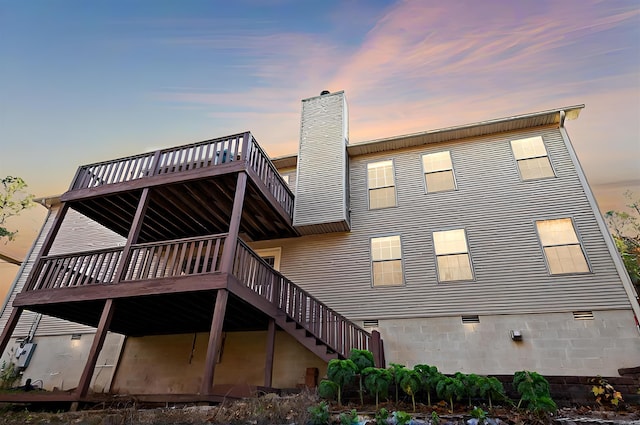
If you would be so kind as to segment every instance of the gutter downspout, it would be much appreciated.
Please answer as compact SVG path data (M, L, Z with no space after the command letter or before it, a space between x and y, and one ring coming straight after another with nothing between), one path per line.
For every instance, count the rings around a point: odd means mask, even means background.
M628 298L635 317L635 324L639 331L638 319L640 318L640 306L637 294L616 247L612 236L607 226L601 213L595 197L592 192L578 158L574 150L564 124L566 114L565 111L560 111L560 125L559 129L573 163L574 163L580 181L582 185L599 227L611 256Z

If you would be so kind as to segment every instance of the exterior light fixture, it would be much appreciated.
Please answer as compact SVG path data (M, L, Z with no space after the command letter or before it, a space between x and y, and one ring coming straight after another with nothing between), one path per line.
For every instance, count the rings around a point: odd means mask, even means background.
M519 330L510 330L510 336L513 341L522 341L522 332Z

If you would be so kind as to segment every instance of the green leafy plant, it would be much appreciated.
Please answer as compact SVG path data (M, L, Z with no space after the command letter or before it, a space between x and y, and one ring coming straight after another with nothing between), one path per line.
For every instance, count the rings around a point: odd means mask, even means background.
M0 179L0 241L5 238L9 241L13 241L18 231L11 231L4 226L7 220L11 217L19 215L24 210L30 208L35 205L34 200L34 195L25 192L27 185L22 178L18 177L7 176L7 177Z
M392 375L390 370L372 367L363 369L362 373L365 377L365 385L368 391L375 394L376 406L377 410L379 406L379 398L381 394L384 398L388 396L388 391L392 381Z
M448 400L450 405L450 412L453 413L453 401L454 397L459 401L464 395L464 384L458 379L454 377L449 377L445 376L437 383L436 389L438 396L445 400Z
M436 411L432 411L431 416L431 421L432 425L439 425L440 421L440 418L437 412Z
M359 388L360 404L364 405L363 374L364 369L370 368L375 366L374 361L373 355L369 350L364 350L352 349L350 353L349 359L356 365L359 384Z
M415 396L420 389L421 385L421 378L418 372L414 370L404 369L400 371L399 379L400 377L400 386L405 393L411 396L412 401L413 411L414 412L416 411Z
M478 380L478 388L480 397L488 399L490 410L492 407L492 399L496 397L505 399L506 397L505 391L503 385L498 379L494 377L490 377L480 376Z
M405 366L400 364L394 363L390 363L390 368L388 368L392 375L393 383L395 387L395 402L398 403L399 399L399 383L400 377L399 377L401 370L405 369Z
M348 359L344 360L334 359L328 363L327 374L328 378L338 386L338 390L337 394L338 398L338 405L342 407L342 401L341 396L343 387L352 382L356 375L358 370L357 367L352 360Z
M532 412L538 414L544 412L556 413L557 406L550 396L550 390L548 382L543 376L535 372L525 371L519 371L514 374L513 384L517 391L521 397L517 407L523 407Z
M329 424L330 417L328 404L323 401L316 405L308 407L307 411L310 415L310 419L309 423L312 425L325 425Z
M339 418L341 425L349 425L358 424L358 415L356 410L353 408L350 412L346 413L340 413Z
M487 417L488 412L484 411L482 408L476 407L474 405L474 409L470 411L470 416L473 418L477 419L479 425L482 425L486 423Z
M623 398L621 392L615 390L615 388L604 378L600 376L595 377L597 378L593 378L589 381L594 384L591 390L596 399L596 403L601 406L606 403L616 407L618 407L621 402L623 402Z
M375 419L377 424L381 424L386 423L390 416L388 410L385 408L380 408L375 414Z
M322 380L318 386L318 395L322 398L329 400L335 400L339 390L338 386L335 382L328 380Z
M404 425L409 424L412 418L411 415L403 411L396 411L394 412L393 413L393 418L395 419L395 423L398 425Z
M438 381L444 376L438 371L437 367L424 364L420 364L415 366L414 365L414 369L420 376L421 380L422 388L427 394L428 406L431 406L431 392L436 388Z
M460 397L466 397L468 400L468 406L471 407L472 405L471 398L479 396L479 376L474 374L464 374L460 372L457 372L453 375L462 382L464 389Z
M15 363L3 361L2 365L0 369L0 389L5 390L11 389L14 385L20 378L19 371Z

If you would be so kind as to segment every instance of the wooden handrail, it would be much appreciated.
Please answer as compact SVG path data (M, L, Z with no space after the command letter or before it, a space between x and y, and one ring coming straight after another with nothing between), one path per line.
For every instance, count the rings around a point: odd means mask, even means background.
M371 350L371 334L330 308L275 270L242 241L238 241L233 272L234 276L251 290L269 301L286 314L288 318L298 324L344 357L348 357L352 348Z
M72 254L45 256L41 258L36 265L32 279L27 290L34 290L58 288L81 286L95 284L113 283L123 249L119 247Z
M238 160L245 159L242 151L243 139L248 133L242 133L234 135L156 151L80 166L71 186L71 190L89 188L109 184L119 183L157 175L177 172L212 166Z
M211 273L220 272L220 260L227 234L220 234L204 237L186 238L177 240L140 244L132 245L122 278L123 281L134 281Z
M260 179L289 216L293 218L294 196L286 183L273 164L269 157L250 133L246 133L249 141L246 159L247 164L255 171Z
M254 170L260 180L288 215L293 217L294 196L266 153L249 132L155 151L81 166L76 173L70 190L83 189L130 181L160 175L175 173L241 161Z

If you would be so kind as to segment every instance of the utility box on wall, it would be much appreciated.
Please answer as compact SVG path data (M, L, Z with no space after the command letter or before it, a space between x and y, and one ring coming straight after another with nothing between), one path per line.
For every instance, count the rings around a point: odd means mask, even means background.
M25 368L28 366L37 345L38 344L32 343L27 343L19 349L19 356L17 356L18 360L17 365L18 368Z

